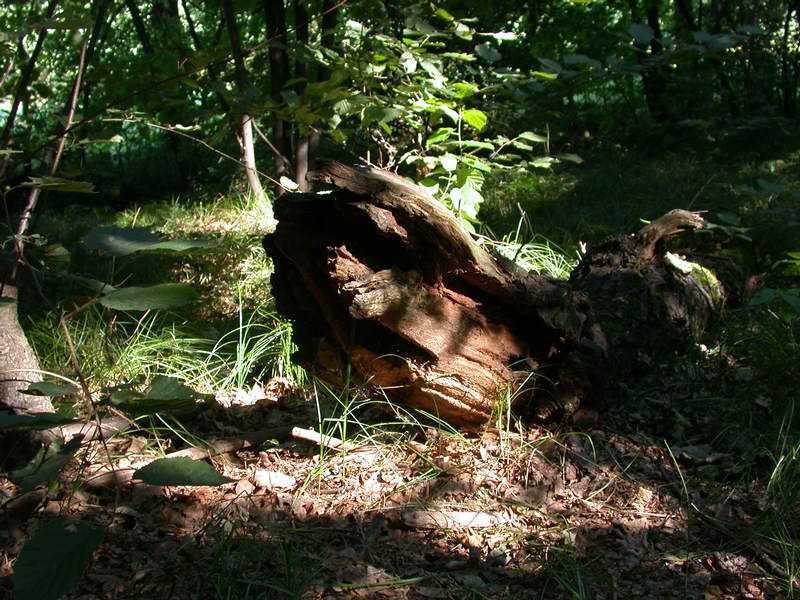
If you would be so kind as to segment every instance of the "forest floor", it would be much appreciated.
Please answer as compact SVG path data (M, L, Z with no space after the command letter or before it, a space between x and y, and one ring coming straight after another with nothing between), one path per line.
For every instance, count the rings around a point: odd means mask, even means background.
M68 598L90 600L155 598L198 599L341 598L734 599L791 598L800 596L800 455L796 411L800 310L795 310L796 279L773 278L775 299L727 313L718 327L684 356L654 366L643 381L610 385L569 424L532 425L510 419L473 431L456 430L392 406L373 389L353 390L337 397L315 384L249 374L193 411L136 418L134 427L103 442L85 443L55 482L24 492L0 472L0 597L13 597L18 556L43 525L62 519L70 532L85 526L102 533L102 542ZM102 388L176 373L207 347L179 346L202 330L209 340L236 340L214 374L219 378L242 361L244 373L273 358L240 361L239 351L250 329L240 304L251 297L250 313L259 323L272 322L257 309L266 299L268 263L260 246L262 229L249 205L225 222L212 205L174 203L109 217L94 207L76 207L72 214L55 217L53 228L66 244L98 224L156 226L169 237L214 236L229 239L224 252L163 264L155 257L140 257L120 278L133 274L136 286L174 278L204 287L202 314L185 317L193 328L186 336L170 321L125 320L86 310L73 323L82 371L108 411ZM786 208L760 191L727 183L705 187L706 169L697 167L696 177L672 177L687 182L683 200L703 190L739 207L752 222L753 246L774 261L796 247L796 199L790 187L781 192ZM608 190L587 190L599 213L564 208L571 183L565 179L549 201L548 188L532 194L533 177L519 183L519 195L539 199L537 222L564 224L546 210L600 222L610 198L627 198L613 205L630 220L652 213L652 165L641 166L642 177L621 176L623 164L609 166ZM99 473L127 474L153 460L193 446L192 457L203 458L232 482L217 486L152 486L133 479L116 485L93 478ZM55 316L31 312L25 325L44 367L74 377ZM203 449L215 440L249 440L236 450L204 457ZM633 206L619 183L641 182L641 206ZM74 255L99 272L108 266L85 252ZM769 220L746 208L753 197L766 208ZM159 322L164 328L134 350L143 329L153 332ZM618 218L597 233L628 231ZM227 331L207 315L239 323ZM312 439L314 430L344 439ZM671 196L663 201L670 208L684 205ZM730 237L742 238L738 220ZM597 186L607 180L583 177ZM517 206L506 197L498 206Z
M253 394L242 394L198 411L183 423L201 438L240 438L243 431L268 430L276 437L263 444L212 458L213 465L234 482L218 487L155 487L136 482L98 487L64 485L4 513L0 589L9 596L12 559L42 520L58 516L104 530L104 541L70 599L147 598L769 598L786 597L772 584L782 569L769 545L745 532L770 507L764 484L755 480L749 489L723 483L741 469L740 457L715 451L699 432L686 433L684 446L671 446L644 426L664 418L694 422L686 402L692 384L677 383L665 394L647 393L636 399L642 410L632 413L629 403L603 412L584 411L575 430L530 427L519 432L496 426L469 433L400 424L386 427L386 412L371 406L352 407L365 431L379 422L381 433L360 444L334 449L335 441L311 442L292 429L311 430L320 424L319 403L306 391L276 379ZM92 473L108 470L107 452L118 458L114 467L120 472L149 462L140 451L150 444L143 432L110 439L107 451L96 441L67 479L91 481ZM2 478L0 492L9 499L19 492ZM712 410L699 420L715 418Z

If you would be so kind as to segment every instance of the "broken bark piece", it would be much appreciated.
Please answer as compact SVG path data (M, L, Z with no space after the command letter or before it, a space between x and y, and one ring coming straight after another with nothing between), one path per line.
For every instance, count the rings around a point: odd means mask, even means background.
M701 216L687 211L672 211L632 236L621 236L591 249L568 281L526 272L509 260L491 255L474 242L449 211L422 189L392 173L369 168L351 168L332 161L309 177L340 188L325 194L286 194L276 201L277 228L263 242L275 265L271 284L278 311L293 320L298 362L333 384L343 383L343 373L359 382L376 386L395 399L458 425L483 423L511 403L512 407L532 402L541 417L573 412L595 386L649 364L659 355L680 350L708 321L714 311L695 281L662 258L665 241L680 229L701 227ZM524 380L530 389L518 390Z

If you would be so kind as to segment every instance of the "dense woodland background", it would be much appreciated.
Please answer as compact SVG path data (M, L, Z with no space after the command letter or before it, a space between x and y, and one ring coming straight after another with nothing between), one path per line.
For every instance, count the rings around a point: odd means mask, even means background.
M171 597L792 598L800 594L800 441L796 411L800 314L800 136L800 1L701 0L549 1L196 0L11 1L0 8L0 192L3 204L0 267L4 296L16 285L18 320L38 359L48 418L3 415L0 430L120 418L128 431L94 440L58 440L29 465L20 440L3 437L0 453L3 537L0 590L21 598L103 598ZM373 390L326 387L292 363L291 324L275 311L261 238L275 226L271 202L283 193L309 190L306 175L322 158L389 169L423 186L452 211L474 238L527 268L566 278L589 244L633 230L673 208L701 211L709 225L685 243L739 283L724 314L684 355L655 365L641 381L621 384L571 424L531 425L500 406L495 422L468 433L392 404ZM180 449L196 460L208 454L227 480L183 464L154 473L142 468ZM69 558L56 549L78 548Z

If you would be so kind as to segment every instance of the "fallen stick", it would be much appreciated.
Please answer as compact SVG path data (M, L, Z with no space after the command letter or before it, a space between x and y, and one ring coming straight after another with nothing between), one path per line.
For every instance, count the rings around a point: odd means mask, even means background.
M332 436L321 434L313 430L294 427L291 432L292 437L305 440L333 450L344 451L354 450L357 446L339 439Z
M197 461L212 457L233 452L260 444L270 439L285 439L291 436L292 430L288 427L277 427L244 434L235 438L224 438L211 441L206 449L193 447L180 450L167 454L164 458L172 458L187 457ZM134 466L104 470L87 479L86 484L90 487L102 487L115 481L120 484L130 482L133 478L135 471L159 459L154 458L139 463Z
M468 528L487 528L509 523L511 519L503 515L493 513L469 511L441 511L431 510L429 511L404 511L402 515L403 523L408 527L418 529L445 529Z

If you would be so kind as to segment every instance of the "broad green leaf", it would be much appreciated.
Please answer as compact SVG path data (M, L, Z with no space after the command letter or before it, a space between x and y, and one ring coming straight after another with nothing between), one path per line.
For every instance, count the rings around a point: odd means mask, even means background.
M404 69L406 73L411 74L415 72L417 67L417 61L415 57L409 52L405 52L401 55L399 63Z
M416 20L414 24L414 28L421 33L428 35L433 35L439 32L431 24L426 21L422 20Z
M433 145L444 141L450 138L456 129L449 127L437 129L425 142L426 148L430 148Z
M77 388L73 385L65 383L56 383L45 381L35 382L30 384L26 390L21 391L20 393L38 396L46 396L55 397L77 393Z
M533 146L530 145L526 143L521 142L517 140L511 141L511 145L515 148L522 150L528 151L532 151L534 150Z
M551 168L556 161L555 157L546 156L544 157L540 157L533 160L528 163L532 166L540 168Z
M211 466L203 460L194 460L184 457L159 459L134 472L134 478L138 479L147 484L161 486L214 486L223 485L235 481L220 474Z
M549 69L554 73L560 73L563 69L562 65L556 61L551 59L545 58L539 58L539 62L545 67Z
M387 123L403 115L401 110L395 108L382 106L370 106L365 109L362 120L365 124L375 120L379 123Z
M442 167L445 171L450 172L455 171L458 165L458 158L454 155L449 153L439 157L439 161Z
M51 191L78 193L95 193L94 184L88 182L78 181L62 178L45 176L43 177L31 177L29 181L22 184L24 186L32 187L44 190Z
M116 389L110 395L110 401L126 413L140 416L175 410L191 410L197 406L197 400L208 398L183 384L179 379L165 376L156 376L147 392L143 394L131 389Z
M474 155L465 154L460 157L461 163L488 173L488 172L492 172L493 168L492 164L483 159L479 157Z
M556 157L557 159L572 162L578 164L582 164L583 160L579 155L572 153L559 153Z
M495 149L495 145L489 142L485 142L476 140L463 140L460 142L452 142L457 144L463 148L476 148L480 149L493 150Z
M437 106L437 109L448 116L454 123L458 123L459 119L459 116L457 111L446 105L442 104L442 105Z
M656 37L653 28L645 24L636 23L630 26L628 30L630 34L638 44L643 46L648 44Z
M427 190L431 195L436 196L439 192L439 183L431 178L426 178L418 182L418 186L419 185Z
M565 64L573 65L576 64L585 64L597 69L601 68L602 64L600 61L591 58L585 55L581 54L574 54L562 57Z
M159 413L180 410L191 410L197 407L197 402L193 399L167 399L149 398L138 393L127 390L121 390L111 394L110 399L113 404L120 410L124 411L127 415L138 416L153 415Z
M100 293L104 291L108 291L113 288L106 283L92 278L85 277L72 273L68 273L64 275L69 279L80 283L84 285L94 292Z
M474 188L468 186L461 189L461 199L460 208L462 212L472 219L476 219L480 205L483 201L482 195Z
M467 62L471 62L476 60L475 56L471 54L455 52L445 52L440 55L444 58L466 61Z
M419 65L429 74L436 77L441 77L441 71L439 67L435 61L426 58L420 61Z
M24 490L29 491L44 483L55 479L64 467L80 447L83 436L78 435L62 446L55 443L49 448L43 448L30 464L20 469L7 473L10 481Z
M542 143L547 141L547 137L530 131L524 131L515 137L534 142Z
M108 227L97 227L91 230L84 238L84 245L91 250L100 250L117 257L124 256L131 254L159 243L161 239L147 228L143 227L136 227L126 228L112 226Z
M475 84L467 82L456 82L450 86L454 93L454 97L461 99L469 97L473 95L479 91L479 87Z
M144 397L151 399L158 399L162 400L177 399L184 400L189 399L193 400L198 397L198 393L185 385L178 379L171 377L159 375L152 382L150 388Z
M497 50L488 43L484 42L475 46L475 50L476 54L485 60L489 62L496 62L500 60L502 56Z
M473 37L473 30L469 26L462 22L458 21L455 28L454 33L457 37L465 41L472 41Z
M456 178L456 186L460 188L469 187L475 190L479 190L483 187L485 179L482 172L475 168L462 168L458 170Z
M444 9L443 8L439 8L435 11L435 15L449 22L453 21L454 17L448 12Z
M69 592L80 580L86 567L103 540L103 533L82 524L65 530L65 519L57 519L40 526L32 538L26 542L14 564L14 573L13 577L15 594L18 600L56 600Z
M142 311L156 309L164 309L184 305L192 301L197 296L195 291L190 285L175 283L169 283L143 287L130 287L116 289L101 298L101 305L117 310Z
M483 111L476 109L468 109L463 112L462 117L467 123L479 131L481 131L486 125L488 117Z
M756 183L757 183L759 187L770 194L778 195L786 191L786 186L780 183L769 181L762 178L758 178Z
M0 429L24 428L31 429L47 429L75 422L73 419L57 413L43 413L15 414L8 411L0 411Z

